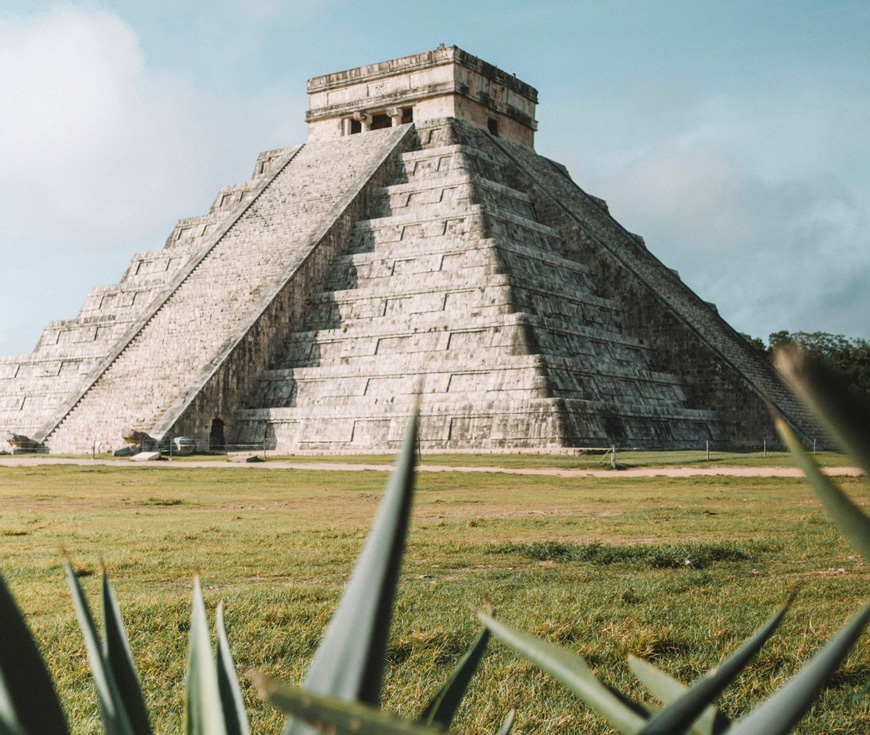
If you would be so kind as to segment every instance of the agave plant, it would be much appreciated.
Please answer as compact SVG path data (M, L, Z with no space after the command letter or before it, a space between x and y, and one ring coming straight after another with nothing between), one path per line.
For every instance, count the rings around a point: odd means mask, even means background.
M509 627L485 613L477 614L483 624L501 641L541 667L609 721L620 732L629 735L672 735L691 732L695 735L716 735L727 730L730 735L781 735L794 728L822 687L855 643L870 618L870 605L865 606L783 687L734 724L712 706L715 699L745 667L779 625L789 604L727 660L687 687L643 660L632 658L628 662L637 679L665 706L655 709L642 706L599 680L579 655ZM870 406L859 403L824 365L810 360L794 346L779 351L776 363L787 383L869 476L870 472ZM870 519L821 471L793 431L780 416L774 416L776 427L829 513L849 541L870 561Z
M487 645L489 633L483 629L416 720L401 719L378 710L392 608L404 547L413 493L417 418L414 414L378 514L350 580L307 674L304 693L252 673L262 693L279 708L299 714L300 720L288 720L285 733L307 730L304 720L331 726L338 732L365 732L440 733L449 727ZM104 568L102 580L103 638L99 635L89 604L70 561L66 561L66 573L98 697L103 727L106 735L152 735L149 717L115 594ZM0 577L0 735L67 735L68 727L50 676L15 602ZM184 732L190 735L249 735L249 726L225 628L222 602L217 608L217 659L213 657L203 596L198 575L194 578L184 709ZM507 735L514 719L510 712L500 733Z
M376 518L351 577L301 687L290 687L258 673L251 674L263 698L289 715L284 735L303 735L313 727L340 735L435 735L449 728L491 634L553 676L625 735L720 735L781 735L792 729L858 638L870 617L870 606L865 606L781 689L733 724L713 706L716 698L737 677L776 630L792 600L738 650L688 687L647 662L631 657L628 663L637 678L662 706L640 705L598 679L583 659L575 653L512 628L494 617L490 609L476 613L485 627L417 718L398 717L380 709L381 690L392 611L413 496L417 418L414 414ZM149 719L114 591L104 570L102 587L103 635L100 639L88 602L69 563L67 575L97 690L105 733L112 735L151 735ZM67 735L67 725L49 675L14 600L0 578L0 735ZM217 660L213 657L199 577L194 582L183 730L190 735L248 735L248 723L224 625L222 605L217 610ZM781 358L786 377L866 471L870 472L870 426L855 418L854 401L831 382L823 369L807 364L800 355L790 353ZM846 536L870 562L870 520L819 469L784 422L776 424L825 505ZM513 709L504 720L498 735L508 735L515 719Z

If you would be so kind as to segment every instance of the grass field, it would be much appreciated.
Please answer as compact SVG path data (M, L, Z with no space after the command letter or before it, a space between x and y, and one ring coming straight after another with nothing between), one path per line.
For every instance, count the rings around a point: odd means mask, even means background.
M705 450L645 451L627 451L617 450L616 457L618 467L683 467L688 466L701 468L732 467L765 467L794 466L788 452L771 451L765 452L723 452L711 450L708 456ZM443 454L422 454L419 459L423 464L454 466L521 468L547 467L551 468L606 469L610 468L610 453L601 451L590 451L584 454L572 455L523 453ZM289 461L295 463L316 463L331 462L355 464L392 464L393 454L345 455L283 455L267 452L267 461ZM820 466L849 466L853 462L847 455L835 452L819 451L814 458ZM208 461L223 462L228 460L227 454L196 454L184 457L174 457L173 461ZM97 455L98 459L110 459L123 463L129 462L128 458ZM55 457L83 457L87 455L51 455ZM261 454L258 450L252 449L250 453Z
M835 531L808 488L800 481L783 478L619 478L568 480L553 477L494 474L421 474L395 619L385 686L385 708L411 715L418 712L478 629L468 608L489 596L504 621L579 651L604 678L640 698L624 660L628 654L642 655L687 682L717 662L767 619L797 583L804 587L781 630L722 700L723 710L737 717L783 681L869 597L870 569ZM97 704L61 569L61 549L67 549L96 603L99 558L103 556L115 583L157 732L179 733L192 571L200 567L211 616L219 599L225 601L229 634L239 670L256 669L299 683L335 604L376 509L385 480L384 473L252 469L243 473L165 465L157 467L0 467L2 571L44 649L76 733L99 733ZM494 642L476 677L455 728L465 733L492 733L511 705L519 706L517 733L608 733L601 720L534 667ZM870 636L866 634L797 731L804 733L865 733L870 731L870 697L852 700L870 678ZM280 733L282 718L256 699L247 677L241 676L255 733ZM862 480L847 477L840 482L861 503L870 505L870 491Z

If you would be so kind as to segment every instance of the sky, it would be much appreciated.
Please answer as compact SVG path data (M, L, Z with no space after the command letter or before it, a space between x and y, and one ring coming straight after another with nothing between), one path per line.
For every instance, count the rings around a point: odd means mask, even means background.
M263 0L195 2L124 0L67 2L5 0L0 6L0 355L31 352L48 320L75 318L90 287L117 283L135 252L161 249L177 219L206 213L220 186L249 178L258 152L306 141L307 78L433 49L442 43L459 47L516 75L539 90L537 151L566 165L581 188L608 201L611 212L626 228L643 236L649 249L742 332L766 339L773 331L823 331L870 339L870 2L858 1L560 0L407 2Z

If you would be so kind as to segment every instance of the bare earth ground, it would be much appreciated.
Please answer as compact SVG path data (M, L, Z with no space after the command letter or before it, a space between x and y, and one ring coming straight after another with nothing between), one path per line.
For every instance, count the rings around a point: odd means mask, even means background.
M420 464L416 468L421 472L501 473L509 474L551 476L568 478L579 477L686 477L709 476L758 477L803 477L802 471L794 467L735 467L724 466L712 468L670 467L629 468L616 470L608 469L574 469L539 467L533 468L511 468L495 466L476 466L472 467ZM392 469L392 464L362 464L338 462L298 462L275 460L251 463L207 460L187 460L173 463L173 468L254 468L347 471L359 471L370 470L387 472ZM154 466L159 463L136 463L127 461L18 456L0 458L0 466L75 465L102 465L116 467L133 467ZM822 468L826 474L834 476L858 476L862 474L860 468L844 466Z

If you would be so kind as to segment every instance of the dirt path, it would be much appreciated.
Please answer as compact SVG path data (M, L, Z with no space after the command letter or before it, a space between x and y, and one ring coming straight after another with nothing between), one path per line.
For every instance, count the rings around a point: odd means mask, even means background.
M508 474L552 476L569 478L576 477L683 477L706 476L769 477L802 477L802 471L794 467L750 467L726 466L711 468L673 467L646 467L621 469L509 468L494 466L478 466L472 467L420 464L417 470L425 472L502 473ZM121 460L112 460L13 456L0 458L0 467L55 465L111 466L118 468L151 467L236 469L251 468L312 470L333 471L389 471L393 467L389 464L356 464L337 462L302 462L282 461L254 462L250 463L212 460L207 461L159 462L133 462ZM863 474L857 467L827 467L822 469L827 475L856 476Z

